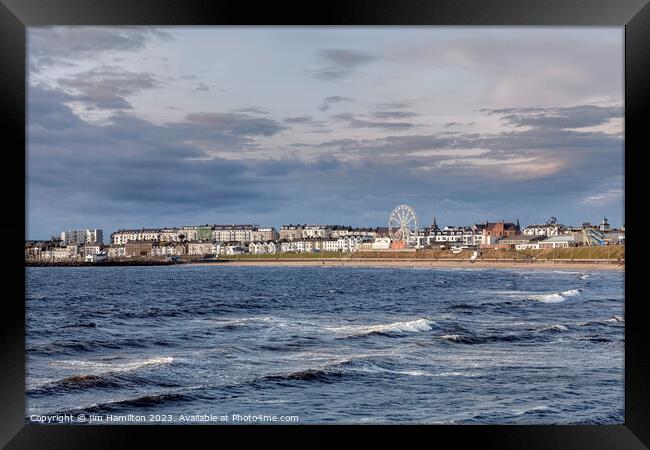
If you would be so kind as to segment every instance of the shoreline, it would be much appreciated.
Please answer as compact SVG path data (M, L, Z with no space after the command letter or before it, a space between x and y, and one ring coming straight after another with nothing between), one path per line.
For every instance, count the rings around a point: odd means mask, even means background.
M580 262L572 261L566 262L558 260L554 261L523 262L509 261L484 261L454 260L450 261L436 260L402 260L398 259L384 260L377 259L369 260L347 260L327 258L328 259L307 259L293 260L289 259L227 260L204 262L190 262L186 265L245 267L243 266L270 267L347 267L400 268L479 268L510 269L514 268L525 269L538 269L542 270L555 269L572 269L608 271L615 270L625 271L624 263L612 262Z

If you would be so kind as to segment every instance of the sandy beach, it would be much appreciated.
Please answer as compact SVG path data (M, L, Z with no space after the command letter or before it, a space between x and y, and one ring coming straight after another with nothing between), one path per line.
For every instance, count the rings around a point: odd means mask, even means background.
M541 262L491 261L459 261L386 259L350 260L328 258L326 259L245 259L198 263L189 263L193 265L241 266L284 267L292 266L299 267L313 266L330 267L375 267L398 268L463 268L467 269L476 268L511 269L511 268L548 270L553 269L559 270L563 269L582 270L592 271L597 270L624 270L624 264L613 262L583 262L545 261Z

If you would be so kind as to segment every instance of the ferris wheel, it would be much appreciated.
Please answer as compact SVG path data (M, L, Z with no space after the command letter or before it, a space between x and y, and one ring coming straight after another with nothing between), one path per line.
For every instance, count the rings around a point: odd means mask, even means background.
M416 235L418 230L418 220L414 210L407 205L399 205L391 212L389 219L389 232L390 236L393 241L401 241L408 244Z

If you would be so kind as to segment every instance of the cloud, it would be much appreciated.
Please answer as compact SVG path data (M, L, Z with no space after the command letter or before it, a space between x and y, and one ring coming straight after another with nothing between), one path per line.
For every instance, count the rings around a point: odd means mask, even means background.
M382 119L401 119L412 118L418 116L418 114L413 112L405 111L396 111L377 111L372 114L374 117Z
M201 82L198 82L193 89L194 92L206 92L210 91L210 86L205 83Z
M508 107L533 105L548 106L566 106L589 102L597 98L616 100L621 98L623 90L623 62L622 39L613 39L615 29L600 35L600 39L579 39L580 35L571 30L533 30L526 32L507 30L495 30L483 33L479 36L471 36L452 38L434 44L414 43L394 47L384 58L397 63L409 66L410 70L434 70L439 74L451 73L456 78L461 77L466 78L476 86L474 100L488 105Z
M623 107L605 107L593 105L578 106L559 108L512 108L485 110L490 114L497 114L502 115L502 119L512 125L519 127L525 126L546 129L569 129L590 127L606 123L612 119L621 119L623 116Z
M335 86L301 77L290 79L305 66L292 58L269 58L264 73L255 73L255 79L220 72L215 80L199 56L175 72L173 51L167 66L160 61L166 36L137 27L65 37L43 31L37 44L29 37L31 70L49 69L34 76L28 90L28 232L31 237L47 237L65 227L100 226L108 233L119 226L153 226L216 222L254 222L277 226L285 222L335 222L359 225L383 225L393 206L408 202L423 217L437 216L440 224L520 217L555 216L565 223L578 223L605 215L613 219L622 208L623 185L622 81L616 48L606 40L577 44L557 35L511 34L486 32L487 38L454 38L458 33L431 34L431 41L359 41L366 50L323 49L333 44L305 40L300 49L318 57L309 74L321 81L340 82ZM230 88L216 110L206 104L204 96L187 93L215 91L224 83ZM243 33L237 42L243 53L259 47ZM186 46L188 34L179 33L173 47ZM310 92L302 98L290 98L294 92ZM143 62L126 53L139 51ZM164 114L167 108L177 109L181 114ZM364 82L371 68L374 83ZM97 114L87 114L83 108L97 108ZM104 120L91 123L81 119L97 117ZM119 69L117 59L131 62Z
M610 189L604 192L600 192L590 195L583 199L583 203L588 204L599 204L617 202L621 202L624 196L624 190L619 188L613 188L615 189Z
M350 102L355 100L353 99L348 97L340 96L330 96L325 98L324 98L322 103L320 107L317 109L320 111L328 111L331 107L332 105L343 102Z
M295 116L293 117L287 117L283 120L288 123L299 124L306 124L313 123L314 119L310 116Z
M192 131L205 133L206 132L210 135L219 135L223 133L235 136L272 136L287 128L272 119L254 117L249 115L237 113L211 113L203 112L189 114L185 117L186 123L176 124L174 125L184 127Z
M361 51L346 49L322 49L317 51L317 55L326 62L326 65L318 69L309 71L313 77L327 81L336 81L345 79L352 75L357 68L377 60L377 57L369 53Z
M68 94L32 86L29 91L28 125L28 218L31 236L47 236L67 227L84 226L90 219L109 232L121 226L152 226L246 220L276 226L284 222L309 221L332 221L362 225L383 225L392 206L407 201L424 217L437 216L440 223L463 224L517 214L520 218L553 215L568 223L607 206L603 213L613 217L622 188L622 140L617 136L540 127L493 134L463 133L453 136L441 134L391 135L365 139L342 138L303 146L307 149L323 151L310 161L291 155L237 160L225 159L213 150L233 152L257 149L258 140L279 135L284 128L281 122L245 114L193 112L180 121L157 125L124 113L114 114L106 126L81 121L66 104ZM595 180L610 180L610 186L595 185ZM309 116L295 116L296 123L309 121ZM466 199L461 209L453 199ZM346 198L345 202L332 203L332 198Z
M407 122L383 122L371 121L360 119L354 118L349 121L348 126L355 128L378 128L388 130L398 130L411 128L416 126L415 124Z
M112 115L108 124L101 125L84 122L64 103L69 97L59 91L36 87L29 87L28 140L29 224L42 235L49 235L66 226L81 226L83 222L71 223L84 217L100 218L106 226L143 226L152 217L164 218L183 213L185 218L207 213L211 217L219 211L241 210L263 212L277 207L285 194L274 190L278 170L270 168L300 163L257 160L251 163L221 158L211 151L225 149L233 151L255 147L255 138L272 136L285 128L273 120L232 113L190 113L181 121L157 125L124 113ZM64 199L65 206L58 210L50 207ZM56 228L44 232L43 227L54 221Z
M246 113L264 115L269 114L271 111L265 108L255 107L246 107L242 108L238 108L229 110L233 112Z
M72 100L79 101L91 107L104 110L121 110L132 109L132 105L125 98L145 90L161 87L163 83L153 74L144 72L138 73L127 71L117 67L107 66L102 66L93 69L58 79L58 84L70 92Z
M414 102L409 100L403 100L401 101L397 101L387 102L381 103L377 105L379 109L402 109L407 108L412 106Z
M30 63L30 71L39 72L50 67L58 65L72 65L85 58L94 58L101 54L120 52L131 52L141 50L150 42L170 41L174 38L168 33L158 29L147 27L108 27L63 26L59 27L29 27L27 43Z

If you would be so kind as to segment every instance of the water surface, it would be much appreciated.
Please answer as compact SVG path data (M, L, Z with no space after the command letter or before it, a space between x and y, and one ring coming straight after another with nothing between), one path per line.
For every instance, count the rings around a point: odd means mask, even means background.
M176 422L181 415L294 415L300 423L396 423L521 424L624 423L624 349L623 272L550 271L514 269L411 269L328 267L229 267L180 265L157 267L71 267L27 268L27 421L32 414L171 415Z

